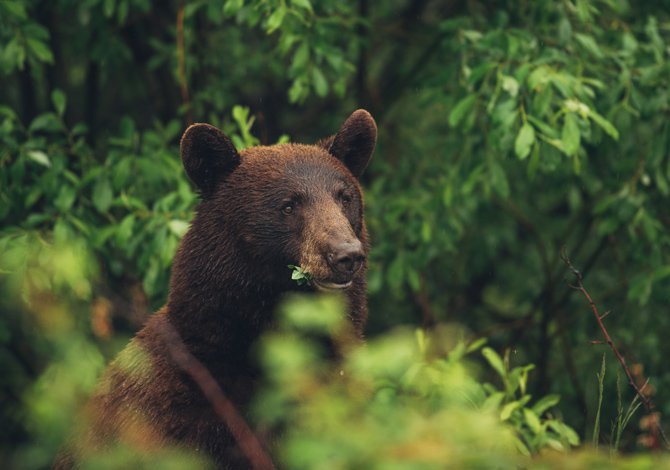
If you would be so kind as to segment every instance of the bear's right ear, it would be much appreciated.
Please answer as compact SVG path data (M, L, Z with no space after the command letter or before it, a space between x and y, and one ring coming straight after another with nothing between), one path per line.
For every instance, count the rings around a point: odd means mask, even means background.
M325 147L331 154L343 162L349 169L356 178L360 177L367 166L376 145L377 133L377 127L373 118L366 110L358 109L351 114L341 127L335 136L319 143L320 145Z
M208 197L212 195L218 182L240 164L240 157L231 140L222 132L212 125L201 123L192 125L185 131L180 144L182 162L189 177L197 186L203 197Z

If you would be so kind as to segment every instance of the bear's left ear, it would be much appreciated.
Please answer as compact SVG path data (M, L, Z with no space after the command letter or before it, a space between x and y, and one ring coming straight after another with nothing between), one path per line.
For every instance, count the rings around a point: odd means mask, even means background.
M341 127L330 143L330 138L326 142L330 144L327 150L345 164L356 178L360 177L367 166L375 147L377 135L377 126L372 116L366 110L360 109L353 112Z
M189 177L197 186L204 198L212 195L218 182L240 164L240 157L231 140L222 132L212 125L201 123L191 125L182 136L180 145L182 162Z

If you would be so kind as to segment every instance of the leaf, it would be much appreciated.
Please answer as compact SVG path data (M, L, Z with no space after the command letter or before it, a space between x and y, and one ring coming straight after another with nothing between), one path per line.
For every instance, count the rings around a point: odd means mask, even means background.
M299 71L303 69L308 64L310 54L310 50L307 42L303 42L296 50L294 54L293 59L291 66L291 70L295 71Z
M470 112L474 106L477 96L476 94L471 94L461 99L452 110L449 115L448 122L451 127L456 127L463 120L464 116Z
M189 227L189 223L183 220L173 219L168 223L168 227L173 234L180 238L185 234Z
M232 115L239 129L246 129L249 116L249 108L238 105L235 105L232 110Z
M31 150L27 152L27 156L32 160L46 167L51 167L51 162L48 156L45 152L38 150Z
M559 421L555 420L546 420L546 425L555 431L562 438L568 441L569 445L575 446L579 445L580 439L576 432L569 426Z
M25 6L22 1L5 1L0 2L3 9L19 19L26 19L28 16L26 12Z
M506 379L506 372L504 367L503 362L499 355L493 349L489 347L482 348L482 354L496 372L504 379Z
M518 401L514 401L505 405L502 409L500 415L500 420L505 421L510 418L513 412L521 406L521 403Z
M542 431L541 423L537 415L530 409L524 407L523 412L525 420L532 432L537 435Z
M289 101L292 103L300 102L304 100L308 95L306 86L302 77L301 77L293 81L291 88L289 90Z
M66 106L66 97L62 90L57 89L52 92L51 96L52 102L56 111L58 115L62 117L64 113Z
M266 23L266 32L271 35L275 31L280 27L281 27L282 23L287 11L285 7L280 7L271 14Z
M526 158L530 153L531 148L535 141L535 132L534 128L530 123L526 122L521 127L517 136L515 140L515 146L514 146L516 155L522 160Z
M531 453L525 443L521 442L523 441L514 435L513 440L515 444L516 449L520 452L519 453L526 457L531 457Z
M312 10L312 6L310 1L308 0L291 0L291 3L297 7L300 8L307 10L311 12Z
M592 108L589 113L589 117L611 137L615 140L619 140L619 133L612 123L596 112Z
M538 90L544 87L551 79L552 74L551 70L548 66L542 65L531 72L527 79L527 84L531 90Z
M490 183L493 189L499 194L504 197L508 197L510 193L510 189L508 180L506 175L501 165L496 161L492 159L489 163L489 171Z
M68 185L63 185L59 191L58 195L54 201L54 205L60 212L65 213L69 211L73 204L76 198L76 191L72 186Z
M301 267L294 265L287 265L288 268L292 270L291 279L297 282L298 285L305 285L309 283L311 279L310 274Z
M505 396L504 392L496 392L486 398L481 407L482 410L486 411L490 410L492 411L497 410L500 406Z
M574 35L574 36L581 46L597 59L603 59L603 54L600 48L593 37L585 34L578 33Z
M653 284L653 280L652 276L643 273L637 275L632 278L627 294L627 298L630 300L638 300L639 305L643 306L647 304L652 291Z
M580 147L580 131L577 123L577 119L574 113L569 112L565 115L561 138L564 152L569 156L575 155L578 151Z
M115 0L104 0L103 9L105 16L109 18L113 15L115 6Z
M466 353L471 353L482 347L487 342L487 338L483 337L485 338L480 338L474 341L468 345L466 349Z
M30 37L26 39L27 45L34 54L36 58L43 62L49 63L49 64L53 63L53 55L51 51L47 45L43 42L37 39Z
M562 423L563 432L563 436L567 439L569 444L573 446L577 446L580 445L580 439L578 434L570 427Z
M127 244L131 237L133 233L135 218L134 214L128 214L121 222L118 226L116 233L116 241L118 245L122 246Z
M387 270L387 280L390 286L395 290L399 290L402 286L404 279L404 258L400 255L393 260Z
M36 117L31 123L29 127L31 131L43 130L52 131L56 131L62 129L62 125L59 120L57 116L53 113L45 113Z
M533 405L532 410L540 417L545 411L559 403L560 399L559 395L552 394L543 397L539 400Z
M509 93L512 97L516 97L518 93L519 87L519 83L514 77L510 76L503 76L502 81L502 89Z
M93 190L92 199L93 204L99 212L103 213L107 211L111 205L113 198L113 194L111 186L109 179L105 177L98 180Z
M328 84L321 70L317 67L313 67L311 69L314 88L316 92L319 97L324 97L328 92Z

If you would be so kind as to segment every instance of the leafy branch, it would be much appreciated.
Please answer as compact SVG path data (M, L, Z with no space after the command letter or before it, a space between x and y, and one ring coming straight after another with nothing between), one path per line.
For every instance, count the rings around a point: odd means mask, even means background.
M292 274L291 279L295 281L300 286L309 285L311 281L311 275L306 271L302 267L293 265L288 265L288 268L292 270Z

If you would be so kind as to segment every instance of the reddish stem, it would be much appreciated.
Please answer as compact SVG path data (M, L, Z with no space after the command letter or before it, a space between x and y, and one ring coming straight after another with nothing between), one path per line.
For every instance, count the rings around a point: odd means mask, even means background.
M170 355L177 365L191 377L201 390L217 414L226 425L240 448L250 462L253 469L258 470L275 470L275 466L256 436L231 401L227 398L219 385L206 367L192 355L182 341L177 331L165 320L162 324L162 330Z
M572 264L568 257L563 253L561 257L565 264L572 272L576 279L576 284L570 287L581 292L588 302L599 326L605 338L605 342L613 352L621 365L629 381L630 385L638 396L648 412L650 412L656 407L651 399L643 393L648 383L648 378L645 382L642 387L638 387L632 374L623 356L615 345L602 320L609 315L610 310L601 315L598 310L592 298L584 286L582 281L583 279L582 275ZM668 446L668 440L659 422L657 430L661 436L666 446ZM592 343L596 344L599 342L593 341Z

